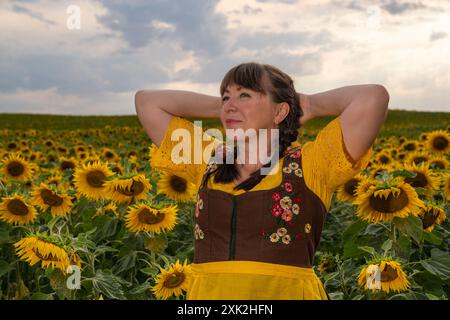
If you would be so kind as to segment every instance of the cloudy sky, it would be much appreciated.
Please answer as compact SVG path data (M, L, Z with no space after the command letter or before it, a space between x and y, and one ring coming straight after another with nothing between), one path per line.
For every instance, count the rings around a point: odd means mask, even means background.
M65 1L47 0L0 0L0 112L18 112L68 114L134 114L134 92L146 88L187 90L219 96L219 86L224 73L236 64L251 61L274 64L293 77L297 91L310 94L352 84L381 83L390 91L390 109L450 111L450 0L384 0L376 1L336 0L171 0L104 0ZM76 10L72 11L71 4L80 9L79 29L76 24Z

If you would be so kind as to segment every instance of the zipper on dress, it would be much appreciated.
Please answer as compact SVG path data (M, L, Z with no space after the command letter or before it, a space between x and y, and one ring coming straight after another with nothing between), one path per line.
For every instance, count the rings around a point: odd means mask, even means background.
M236 241L236 231L237 219L236 198L237 197L233 196L232 207L232 214L230 228L230 232L229 253L229 260L233 260L235 259Z

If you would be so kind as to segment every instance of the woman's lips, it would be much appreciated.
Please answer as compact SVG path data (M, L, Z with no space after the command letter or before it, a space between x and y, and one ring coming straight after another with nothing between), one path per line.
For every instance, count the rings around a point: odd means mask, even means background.
M234 124L242 122L243 121L238 120L234 120L230 119L225 121L227 125L228 124Z

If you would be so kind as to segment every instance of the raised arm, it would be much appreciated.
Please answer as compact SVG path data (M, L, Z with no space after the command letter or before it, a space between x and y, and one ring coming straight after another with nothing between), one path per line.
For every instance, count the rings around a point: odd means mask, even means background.
M152 141L159 147L164 137L166 131L173 116L190 117L220 118L221 98L189 91L177 90L140 90L135 93L135 105L137 114L140 122L146 132Z
M383 85L375 84L366 84L364 85L355 85L342 87L310 95L300 94L299 92L300 102L305 114L300 120L301 125L314 117L331 116L340 116L340 120L344 144L349 155L356 161L371 147L385 120L388 112L389 94Z

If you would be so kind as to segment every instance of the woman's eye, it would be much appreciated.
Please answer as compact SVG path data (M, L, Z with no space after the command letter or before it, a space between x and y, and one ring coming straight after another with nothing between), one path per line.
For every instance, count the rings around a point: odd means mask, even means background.
M250 95L246 93L241 93L241 95L240 96L246 95L244 96L250 97ZM222 101L224 101L229 98L228 97L228 96L224 97L223 96Z

